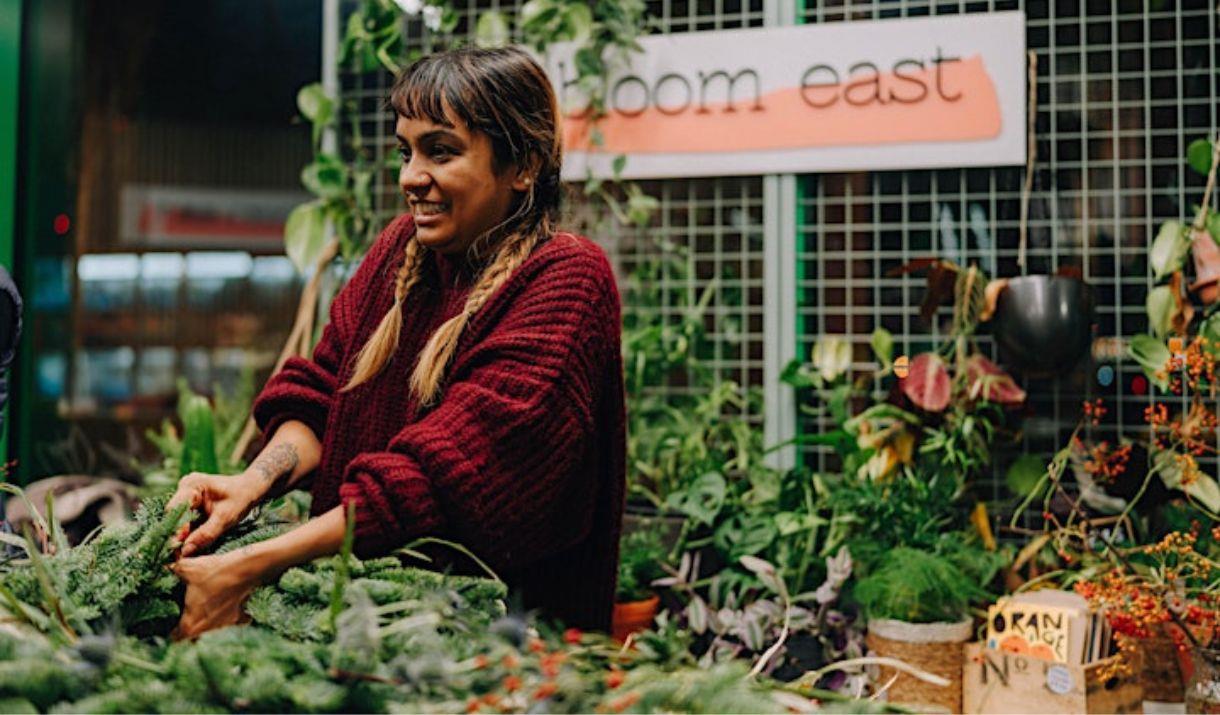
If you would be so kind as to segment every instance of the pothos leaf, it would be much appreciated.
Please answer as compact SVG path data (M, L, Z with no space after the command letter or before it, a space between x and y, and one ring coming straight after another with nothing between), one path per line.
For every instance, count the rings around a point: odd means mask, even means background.
M1149 321L1149 327L1157 337L1163 337L1168 333L1172 323L1176 305L1176 301L1170 286L1158 286L1149 292L1146 298L1146 310Z
M1156 280L1160 280L1165 276L1182 269L1189 245L1182 229L1182 224L1176 221L1168 221L1162 225L1157 235L1153 241L1149 253L1149 263Z
M1172 355L1164 342L1152 336L1145 334L1139 334L1132 338L1128 350L1130 357L1142 367L1147 377L1162 390L1168 389L1168 376L1161 372L1166 363Z

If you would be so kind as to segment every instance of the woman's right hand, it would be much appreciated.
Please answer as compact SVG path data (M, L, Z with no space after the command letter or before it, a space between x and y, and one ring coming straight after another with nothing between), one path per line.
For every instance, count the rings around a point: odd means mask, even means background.
M188 557L211 544L231 527L242 519L262 496L257 479L252 479L245 473L233 476L208 474L195 472L184 476L180 481L176 492L167 504L167 509L185 503L207 516L203 524L189 533L182 546L181 557Z

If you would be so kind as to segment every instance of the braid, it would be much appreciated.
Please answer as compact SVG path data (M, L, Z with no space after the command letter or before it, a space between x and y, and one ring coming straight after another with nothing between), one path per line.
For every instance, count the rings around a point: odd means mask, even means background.
M342 391L349 391L377 375L389 361L398 346L402 325L402 306L411 289L419 282L422 272L424 250L417 240L411 237L404 251L404 261L396 277L393 303L372 335L359 352L352 376Z
M433 404L439 395L441 382L456 349L459 338L469 320L505 282L545 237L550 235L550 222L544 218L530 230L515 233L505 238L500 244L493 260L482 272L467 298L462 311L444 323L434 332L421 352L410 381L411 390L423 405Z

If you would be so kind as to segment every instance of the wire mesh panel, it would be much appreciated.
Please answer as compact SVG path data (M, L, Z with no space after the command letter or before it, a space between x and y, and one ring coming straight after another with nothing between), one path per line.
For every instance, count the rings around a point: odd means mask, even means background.
M611 217L600 199L585 199L581 185L572 185L565 226L580 230L603 246L618 269L626 314L635 310L629 276L646 262L664 255L671 265L655 286L662 316L680 322L690 296L709 292L709 301L702 313L707 346L698 359L721 378L749 387L762 386L764 341L762 325L763 185L761 177L660 180L640 183L645 192L660 203L650 226L642 230L626 226ZM393 78L387 73L360 74L341 67L339 81L341 122L340 144L349 148L356 131L381 162L394 155L393 122L386 101ZM756 27L763 24L763 0L659 0L649 3L651 31L665 33ZM480 14L488 9L514 14L521 4L476 0L452 3L460 18L454 33L459 37L472 34ZM375 203L382 226L403 209L393 170L383 172L375 190ZM404 30L409 49L430 49L431 37L418 19L408 19ZM692 391L687 381L680 376L661 391L672 394ZM343 20L358 7L357 2L344 2L339 9ZM761 421L761 408L743 410L750 420Z
M1094 289L1097 319L1093 356L1057 379L1025 380L1029 397L1021 450L1046 454L1061 446L1075 424L1082 399L1104 398L1111 410L1095 436L1106 440L1142 428L1148 388L1139 368L1104 339L1146 332L1144 301L1152 282L1146 258L1150 239L1160 222L1191 216L1202 195L1203 179L1185 167L1185 148L1194 139L1215 134L1218 102L1217 7L1209 0L1162 1L994 0L986 2L808 1L802 15L805 22L837 22L1024 9L1029 47L1037 53L1037 157L1029 215L1028 258L1024 271L1017 264L1021 184L1025 174L1022 167L834 174L801 177L798 284L799 346L805 356L819 334L850 336L858 368L869 368L868 335L879 325L895 333L897 354L914 355L929 348L938 337L936 327L923 322L917 313L925 285L920 277L891 275L891 270L917 257L937 256L977 264L993 278L1051 272L1076 265ZM832 456L820 448L808 448L802 456L813 468L831 467ZM810 433L827 427L815 419L805 419L800 429ZM998 479L988 485L992 497L1006 496ZM1105 363L1115 368L1112 381L1097 369ZM981 349L995 353L989 337L982 337Z

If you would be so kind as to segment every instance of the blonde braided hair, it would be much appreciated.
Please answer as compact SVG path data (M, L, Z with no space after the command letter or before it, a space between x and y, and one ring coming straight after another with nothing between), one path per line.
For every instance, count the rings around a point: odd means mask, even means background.
M404 261L396 276L394 302L358 354L352 376L342 391L349 391L377 375L389 361L398 345L402 326L402 307L409 292L420 280L425 252L421 244L412 237L404 250Z
M432 334L421 352L411 377L410 390L423 405L431 405L438 398L445 371L453 357L460 337L470 319L525 261L533 250L546 237L543 231L536 230L515 234L501 242L493 259L481 273L476 283L471 290L461 311L443 324Z

